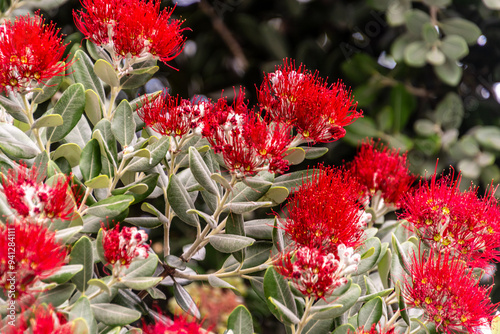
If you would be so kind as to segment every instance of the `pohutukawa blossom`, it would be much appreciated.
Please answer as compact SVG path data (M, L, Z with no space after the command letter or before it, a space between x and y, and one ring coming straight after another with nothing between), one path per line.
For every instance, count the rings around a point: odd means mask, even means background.
M160 315L161 318L156 323L148 325L147 326L144 322L142 330L144 334L168 334L172 333L187 334L204 334L210 332L210 330L204 330L201 325L194 321L189 321L186 317L180 316L175 317L174 320L172 320L163 315Z
M221 153L229 170L238 176L251 175L263 170L277 173L288 170L288 162L284 159L288 148L291 142L290 130L289 126L283 123L271 122L266 118L262 119L253 109L249 109L244 99L244 93L241 89L232 106L228 105L226 98L221 98L206 111L202 125L202 135L207 138L216 153Z
M135 227L123 227L120 232L119 225L118 223L113 229L103 229L103 238L102 242L104 251L104 256L109 264L128 267L133 260L138 259L144 259L148 257L149 245L144 243L148 240L148 236L144 231L139 230Z
M199 120L205 113L205 109L208 108L208 102L202 101L195 103L179 97L174 97L167 94L162 94L150 100L146 99L143 103L143 105L137 112L139 116L145 123L145 124L164 136L174 136L181 137L193 131L199 127Z
M426 244L440 251L449 250L456 256L468 262L469 266L485 267L491 260L500 258L499 246L500 248L500 210L497 201L493 195L493 188L482 198L478 197L475 188L462 193L458 188L460 180L454 181L452 177L446 177L436 180L435 174L428 183L421 183L418 189L406 195L402 206L404 210L399 218L408 220L415 231Z
M358 182L344 170L320 166L319 168L312 171L311 179L298 188L290 198L287 207L288 215L284 223L284 230L288 237L298 245L321 248L328 253L336 253L338 245L343 245L348 248L356 248L361 245L364 233L362 229L371 218L371 215L365 213L358 199L361 188Z
M411 274L406 277L403 294L407 302L408 306L423 309L425 320L434 322L438 331L451 334L463 330L472 333L477 333L477 328L490 322L496 310L497 305L493 305L489 299L489 293L491 289L479 286L476 278L465 263L448 252L440 252L436 255L423 254L420 256L413 253L412 262L408 266Z
M165 63L177 57L182 51L185 39L181 33L186 29L181 27L182 21L170 19L174 9L164 9L160 11L160 0L82 0L83 10L73 12L76 26L88 39L108 52L115 63L115 66L121 66L119 62L123 59L130 63L122 70L127 71L133 62L142 61L152 58L157 59Z
M334 84L329 84L319 76L317 72L311 73L301 64L297 69L293 61L284 60L284 66L278 66L275 72L266 75L258 92L258 99L260 104L271 116L273 120L288 123L294 126L301 138L301 142L330 142L342 138L345 134L345 127L363 115L361 111L356 111L357 103L352 100L350 91L340 81Z
M7 326L7 334L21 334L26 333L28 329L31 334L73 334L73 323L67 321L64 316L56 311L53 306L49 304L50 305L37 305L31 310L26 310L21 314L15 327L13 326ZM25 314L29 314L27 318Z
M394 334L395 332L394 327L391 326L391 327L387 329L383 327L379 324L373 324L369 330L364 329L364 327L360 327L354 332L350 331L347 333L352 334Z
M353 248L347 248L342 244L338 245L336 253L325 253L318 249L306 246L300 246L295 250L288 251L282 254L276 266L279 273L285 277L291 279L294 286L302 293L306 296L316 298L326 298L337 288L347 283L347 276L355 272L361 259L359 254L354 254Z
M19 215L25 218L30 217L37 221L41 222L58 218L62 220L71 220L74 214L75 205L68 187L69 179L59 178L56 184L50 186L39 181L39 176L37 168L33 166L29 171L26 165L21 164L17 170L13 169L9 170L7 176L2 176L2 192L4 193L8 203Z
M363 195L369 200L373 200L371 207L377 211L382 215L389 211L400 207L402 196L408 192L415 178L409 171L406 153L401 156L399 150L393 149L391 150L379 141L376 143L372 139L362 143L354 159L348 166L352 173L357 179L364 189ZM380 205L382 210L378 210Z
M49 276L59 269L64 264L67 253L64 247L55 240L55 233L50 231L41 224L33 223L29 223L24 220L11 224L0 226L0 285L6 296L12 291L15 299L30 294L30 290L36 282ZM11 249L15 247L15 257L13 260ZM11 284L14 283L13 290Z
M64 63L63 54L65 50L65 46L62 39L53 23L45 24L45 19L36 13L34 16L27 15L18 17L13 21L6 21L3 26L0 33L0 92L27 92L31 90L34 85L58 75L64 75L66 70L69 65Z

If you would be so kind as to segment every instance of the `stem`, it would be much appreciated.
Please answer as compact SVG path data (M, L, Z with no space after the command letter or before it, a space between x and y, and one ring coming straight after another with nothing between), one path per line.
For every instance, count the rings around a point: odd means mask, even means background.
M13 0L10 7L3 13L0 13L0 21L3 23L5 20L5 18L9 17L14 10L24 5L23 1L15 0Z
M87 187L83 198L82 199L81 203L78 209L77 210L78 213L81 214L81 212L89 196L93 189L89 187Z
M187 274L177 271L175 275L177 277L186 279L194 281L207 281L209 276L213 275L219 278L228 278L236 276L241 276L261 271L267 269L269 265L274 261L270 259L262 264L254 267L243 269L238 269L234 271L209 274L191 275Z
M30 127L31 128L35 121L33 117L32 109L32 105L29 102L26 97L26 95L22 94L22 99L24 106L24 110L23 110L28 119L28 123ZM45 148L40 136L38 129L34 128L36 129L32 129L32 133L33 133L36 139L38 146L42 152L46 149ZM49 151L49 148L47 148L47 151ZM49 143L46 144L50 145Z
M390 327L397 319L400 315L400 311L399 308L396 312L391 318L385 325L385 328L390 328Z
M298 325L297 329L296 334L301 334L305 326L310 319L309 318L309 313L314 301L314 299L309 297L305 297L305 299L306 303L304 312L302 317Z
M106 118L110 120L110 122L113 118L114 112L113 114L113 109L116 99L117 96L121 89L121 87L111 87L111 91L108 109L107 113L103 116Z

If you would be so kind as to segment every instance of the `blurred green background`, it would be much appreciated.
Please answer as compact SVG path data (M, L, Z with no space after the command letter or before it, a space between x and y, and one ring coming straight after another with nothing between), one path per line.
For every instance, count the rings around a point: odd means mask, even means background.
M463 174L461 186L468 189L470 182L483 186L500 182L500 171L497 160L500 154L500 0L273 0L178 0L161 2L165 6L178 5L173 15L183 20L187 39L184 52L167 66L162 63L154 78L138 91L122 92L123 96L132 99L137 95L167 87L172 95L178 94L185 98L201 95L216 99L223 93L231 98L235 87L244 86L251 105L256 103L255 87L260 85L264 72L270 72L286 58L294 59L332 83L340 79L353 90L353 94L365 116L346 128L347 136L338 142L323 144L329 148L324 163L338 165L353 158L358 142L367 137L378 137L391 146L408 152L411 169L415 174L433 174L439 157L438 171L451 165ZM41 1L27 1L10 16L41 7L43 15L56 22L66 36L69 50L86 46L80 33L76 30L71 13L82 6L78 0L45 0ZM256 302L252 311L263 327L273 332L275 325L268 313L259 314L259 303L249 295L247 303ZM0 0L0 7L4 12L11 4L10 0ZM493 291L494 302L500 301L500 293Z

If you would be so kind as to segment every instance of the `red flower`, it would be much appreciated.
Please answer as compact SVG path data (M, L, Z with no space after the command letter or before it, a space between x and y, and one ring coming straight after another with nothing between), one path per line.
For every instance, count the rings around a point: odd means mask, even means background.
M172 320L162 315L161 314L160 319L161 320L153 324L148 325L144 324L142 329L144 334L171 334L175 333L180 334L203 334L208 332L211 330L204 330L201 325L195 322L191 322L185 317L179 316Z
M162 94L151 100L145 99L142 106L138 111L138 115L146 124L157 132L165 136L171 135L181 137L198 127L199 119L204 113L205 109L208 108L208 103L201 101L197 103L192 103L188 100L182 99L178 96L174 97L167 94Z
M438 331L451 334L457 331L465 330L470 333L477 333L477 328L482 325L489 324L496 310L497 305L493 305L489 299L490 288L480 287L474 274L462 260L453 257L449 252L442 253L437 251L437 255L424 254L420 256L413 254L411 266L409 264L410 276L406 276L403 293L408 304L412 307L423 309L425 319L435 323Z
M390 329L382 328L376 328L382 326L379 324L373 324L370 329L371 330L365 330L364 327L360 327L353 333L358 334L394 334L395 330L394 331L394 327L388 328ZM349 333L352 333L350 330Z
M340 82L328 85L326 81L319 77L317 71L313 74L301 64L297 70L294 62L285 60L283 66L279 66L276 71L265 76L264 80L258 92L258 97L260 105L269 112L273 120L281 121L293 125L302 137L303 142L329 142L337 140L345 135L344 126L348 125L358 118L362 116L362 112L356 111L357 103L353 102L350 91Z
M13 224L9 224L5 226L0 226L0 285L4 290L5 295L13 296L16 299L24 295L29 294L29 288L35 284L37 280L46 278L55 272L64 264L66 256L66 249L55 240L55 233L50 231L42 225L25 221L21 221ZM10 285L14 282L14 286Z
M284 160L285 153L291 142L289 126L283 123L271 123L266 119L262 119L253 109L249 110L244 99L244 93L241 89L232 106L228 106L226 98L220 99L206 111L202 126L202 135L207 138L216 153L222 153L227 168L232 172L240 176L251 175L263 170L267 170L271 172L283 172L288 170L288 162Z
M149 1L143 0L82 0L82 5L86 11L81 10L73 13L76 25L81 32L96 45L101 46L112 55L114 62L127 57L138 57L144 60L151 56L165 63L173 59L181 53L185 39L181 34L185 29L180 28L182 22L178 20L170 20L173 10L167 9L160 11L160 1L156 0Z
M62 38L58 35L58 31L53 23L46 24L44 19L36 13L35 16L22 16L18 17L13 21L6 21L2 28L0 48L0 92L4 91L8 94L10 91L19 92L24 92L29 91L32 87L33 82L39 83L58 75L64 75L65 71L70 64L62 63L67 59L62 59L65 48Z
M364 189L364 195L370 199L373 199L375 195L379 194L385 203L393 208L400 208L402 196L408 192L415 178L409 172L406 153L401 156L399 154L399 150L394 149L390 150L379 141L375 144L372 138L367 143L363 142L354 160L349 164L349 168L357 179Z
M143 243L147 242L148 236L145 232L134 227L123 227L121 231L119 231L119 223L112 229L103 229L103 238L102 242L104 251L104 256L108 262L113 265L117 264L128 267L134 259L144 259L148 257L149 245Z
M46 219L52 219L71 220L74 214L74 204L71 193L68 191L69 178L64 179L60 178L55 185L50 186L42 183L39 179L37 168L33 167L29 171L26 165L21 164L17 170L10 169L6 177L2 177L3 192L10 206L17 211L19 215L25 218L30 217L42 222Z
M414 230L426 244L441 251L448 249L456 256L468 262L470 266L484 267L490 260L500 258L500 211L497 200L493 196L494 188L483 198L478 198L475 189L470 189L465 192L460 192L459 187L460 178L454 182L452 177L444 177L438 181L435 174L428 184L421 184L418 189L404 198L403 207L404 211L399 217L410 222Z
M315 298L323 298L327 297L337 288L347 283L346 276L356 271L359 263L361 259L359 254L354 254L353 248L347 248L343 245L339 245L337 249L337 254L331 253L324 253L320 250L306 246L298 246L298 250L289 251L282 254L276 267L278 272L282 275L292 280L293 285L302 293L307 296Z
M24 334L29 328L29 333L36 334L73 334L73 323L68 323L62 314L56 312L52 306L53 305L38 305L32 310L26 310L21 314L16 327L8 326L9 330L6 334Z
M364 226L367 218L361 208L358 198L361 186L344 170L321 167L312 172L311 180L300 186L290 198L287 205L288 217L284 224L284 229L289 238L299 245L324 249L328 253L336 253L338 245L342 244L346 247L355 249L362 243Z

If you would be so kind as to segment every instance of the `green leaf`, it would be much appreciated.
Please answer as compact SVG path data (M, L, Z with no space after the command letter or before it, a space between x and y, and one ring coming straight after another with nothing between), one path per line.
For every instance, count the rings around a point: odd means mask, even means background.
M39 296L37 300L40 304L46 303L47 304L52 304L55 308L61 305L70 298L74 291L76 287L74 284L68 283L67 284L63 284L56 287L47 291L42 292Z
M151 78L159 69L159 67L154 65L156 65L156 60L149 60L144 62L134 65L134 70L131 71L126 75L121 78L120 83L122 89L132 89L140 87L147 83Z
M158 183L159 174L154 174L150 174L143 178L136 180L135 182L131 183L124 187L115 189L112 191L112 195L129 194L135 197L133 204L139 203L145 199L153 192L156 187Z
M111 125L111 129L113 134L116 139L121 145L123 147L130 145L135 137L135 129L136 125L133 116L133 112L131 106L127 100L122 100L116 109L113 118Z
M97 60L94 66L94 71L97 76L104 82L111 86L112 87L118 87L119 85L119 79L117 74L111 64L106 61L102 59L98 59L100 60Z
M117 168L117 148L116 139L113 134L111 122L107 119L103 119L97 123L94 129L93 138L96 138L99 142L101 146L101 152L106 154L107 159L111 161L113 165Z
M365 241L358 251L361 255L361 261L358 265L358 268L355 274L360 275L366 272L374 267L377 263L381 250L381 242L377 237L373 237L366 240ZM374 249L372 254L371 249Z
M395 284L396 293L398 300L398 304L401 316L408 326L410 325L410 320L408 314L406 305L404 299L404 297L401 292L401 283L402 282L398 281Z
M439 39L439 35L438 31L434 25L430 22L426 22L422 27L422 36L425 41L429 44L433 44L434 43Z
M457 86L461 79L463 71L462 67L457 64L456 61L450 59L446 59L446 62L442 65L434 67L434 71L441 81L451 86Z
M211 179L218 183L222 185L226 190L231 191L232 189L229 182L221 175L217 173L212 173L210 176Z
M490 9L495 10L500 10L500 1L498 0L483 0L484 5ZM495 332L494 332L494 334L499 334ZM500 319L500 318L496 318L499 319Z
M462 123L464 115L464 108L462 99L457 93L453 92L449 92L438 104L434 113L435 119L443 128L447 130L452 129L458 129Z
M263 201L272 202L272 206L275 206L282 203L283 202L287 199L289 194L289 190L285 187L281 187L272 186L267 192L259 201Z
M224 211L228 211L237 214L242 214L254 211L255 210L264 207L269 207L273 205L273 203L271 202L229 202L231 203L227 203L224 207Z
M107 175L99 175L85 182L85 185L90 188L97 189L101 189L110 187L111 181Z
M189 149L189 165L192 173L194 177L203 188L210 193L214 195L219 196L219 192L216 183L212 180L211 175L212 174L202 157L196 148L191 146Z
M356 328L353 325L349 324L343 324L335 329L332 333L333 334L349 334L354 333L356 332Z
M97 93L101 101L105 101L105 97L104 90L103 86L100 80L96 75L93 69L93 65L92 61L83 50L78 50L75 52L74 59L76 60L71 66L69 71L74 73L73 74L76 83L77 82L83 84L85 90L90 89Z
M0 123L0 148L4 153L10 157L18 159L29 159L33 158L39 154L40 152L39 148L36 145L25 133L16 127L10 124L4 123Z
M456 35L460 36L470 45L476 44L477 40L482 34L480 29L477 25L470 21L459 17L453 17L440 21L439 26L444 32L447 35Z
M112 196L98 202L87 208L86 212L87 214L103 218L112 217L116 216L129 207L130 204L134 201L134 197L130 195L119 195L115 196Z
M51 142L56 142L64 139L77 124L80 120L84 110L85 104L85 94L83 85L79 82L68 87L54 106L53 114L59 114L63 120L63 124L56 127L51 127L47 129L47 139Z
M361 288L356 284L351 284L350 288L344 293L340 296L332 296L326 299L326 301L320 300L317 305L334 303L343 305L343 308L337 308L315 314L313 317L315 319L331 319L339 316L343 314L348 310L356 303L359 298L361 294Z
M174 296L177 303L184 311L198 319L200 319L201 316L196 304L192 298L189 294L181 285L176 282L174 282Z
M291 325L293 322L280 312L276 304L271 301L270 297L281 304L289 310L293 315L297 316L297 308L292 293L288 284L284 278L272 267L268 267L264 276L264 291L268 307L276 318L287 325Z
M103 280L97 279L90 279L88 282L89 285L98 287L101 290L109 295L111 295L111 291L109 287Z
M474 134L474 138L483 146L490 149L496 150L500 150L500 128L495 126L480 126Z
M426 43L422 41L415 41L407 45L404 50L404 59L407 64L414 67L423 67L426 63L427 53L429 49Z
M256 241L253 245L246 248L245 251L245 258L242 265L240 269L244 269L258 266L263 264L262 271L268 267L263 265L269 258L271 254L272 243L267 241ZM225 268L226 272L235 270L240 267L240 263L233 257L235 256L231 256L223 263L223 268Z
M437 66L444 64L446 60L446 57L444 53L440 51L441 50L436 47L432 47L426 54L426 59L428 63L432 65Z
M258 219L244 222L245 235L257 239L265 239L272 240L272 235L274 228L273 228L275 217L270 219ZM226 225L227 227L227 222Z
M411 1L390 1L386 12L386 16L388 23L392 26L398 26L405 23L405 13L411 9Z
M138 172L142 172L150 169L156 166L163 159L164 159L169 149L170 141L170 137L164 136L152 145L148 145L147 148L150 152L151 156L150 159L145 158L141 157L134 157L129 163L126 168L127 171Z
M141 313L135 310L130 309L125 307L114 304L103 303L99 303L90 305L96 320L105 324L109 326L124 326L129 324L137 320L141 317Z
M308 170L300 171L293 172L279 176L274 180L273 187L284 187L288 189L292 193L305 182L309 181L313 175L308 175Z
M134 277L130 278L125 278L121 279L121 283L122 283L128 287L135 290L143 290L156 286L159 282L163 280L163 277Z
M285 155L284 160L288 161L290 165L297 165L304 161L306 154L304 149L300 147L293 147L288 149L285 153Z
M406 266L410 265L410 262L406 254L399 241L393 233L392 235L392 247L395 253L399 259L399 261L402 267L406 272L408 274L410 274L410 269Z
M74 275L83 270L83 265L79 264L75 264L77 265L66 265L60 268L60 269L50 276L42 280L43 282L48 283L54 283L61 284L65 283L71 279Z
M381 291L371 293L363 296L358 299L358 302L362 302L369 301L376 297L383 297L387 296L393 292L395 290L392 288L388 288L390 289L385 289Z
M71 252L69 264L72 265L82 265L83 269L77 273L75 275L72 279L72 281L76 286L79 291L85 292L88 287L88 282L92 277L94 260L93 262L93 251L91 242L89 238L85 236L83 236L75 243Z
M101 101L98 96L96 92L88 88L85 92L85 106L84 110L91 123L95 126L102 118L102 108Z
M152 287L153 288L149 288L145 290L150 294L151 298L155 299L156 300L160 299L165 300L167 299L166 295L160 290L158 288Z
M270 303L274 306L276 311L278 312L282 322L286 324L292 324L297 325L300 321L300 319L287 307L272 297L268 297Z
M383 287L387 289L389 286L389 281L388 281L392 258L392 254L390 249L387 249L387 250L378 264L378 271Z
M63 124L63 119L61 115L57 114L46 114L35 121L31 127L31 129L36 129L46 127L55 127Z
M22 101L21 101L12 94L8 97L1 95L0 96L0 105L15 119L20 121L24 123L29 123L29 122L28 118L24 112L24 109Z
M405 14L405 21L408 31L417 36L420 36L422 32L424 24L431 22L431 17L426 13L421 10L417 9L408 10Z
M234 334L253 334L254 332L252 317L248 309L243 305L238 305L231 313L227 321L227 327L232 330Z
M452 60L458 60L464 57L469 54L469 49L467 43L463 37L456 35L448 35L442 40L440 47L441 51L449 58Z
M148 258L139 260L135 260L131 263L129 267L123 270L124 276L123 278L141 277L152 276L154 273L158 265L158 258L155 254L149 253Z
M75 127L71 130L69 134L65 138L65 142L69 142L77 144L80 148L84 148L87 143L91 139L92 131L90 128L89 124L85 117L82 117Z
M305 159L317 159L325 155L329 150L327 147L301 147L305 152Z
M52 160L56 160L62 157L64 157L70 164L71 168L78 166L80 162L81 153L82 151L78 145L73 143L67 143L58 147L54 152L52 156Z
M184 270L186 269L186 265L185 261L178 257L173 255L167 255L166 257L165 255L164 262L169 266L180 270Z
M217 225L217 223L214 218L210 215L201 211L194 209L190 209L186 211L186 213L191 214L195 214L199 216L204 219L206 223L211 227L209 228L215 229Z
M92 179L98 176L102 168L101 157L99 142L95 139L91 139L84 148L81 153L80 160L80 169L84 180L87 181Z
M89 329L89 333L97 333L97 324L93 314L91 308L89 300L86 296L81 296L75 303L69 313L69 320L72 321L76 319L80 318L84 319Z
M211 286L218 288L228 288L233 290L236 292L238 292L238 290L232 285L220 278L213 274L209 274L211 275L208 275L208 281Z
M226 226L225 230L226 234L235 235L246 236L244 225L244 220L242 215L230 213L227 218L226 222ZM243 249L236 252L233 252L233 256L241 263L244 259L246 254L245 249Z
M178 217L183 221L189 225L195 227L199 226L199 220L198 215L190 214L186 212L191 209L195 210L194 204L191 199L191 198L183 184L179 180L177 175L173 174L170 178L169 184L167 190L167 197L171 207Z
M56 231L55 238L56 241L62 244L65 244L69 242L74 235L81 231L83 227L81 226L73 226Z
M392 88L390 96L390 103L393 109L394 121L393 125L396 132L402 131L405 127L414 111L417 105L417 102L415 97L407 91L403 84L398 84Z
M57 75L49 79L38 84L35 89L33 93L32 102L37 104L41 104L49 99L58 91L61 84L63 80L63 76Z
M218 234L216 235L208 236L209 241L212 246L217 250L223 253L232 253L242 249L251 245L255 242L255 239L239 235L223 234Z
M124 221L133 225L140 227L151 229L158 228L156 227L162 226L162 222L156 217L127 217Z

